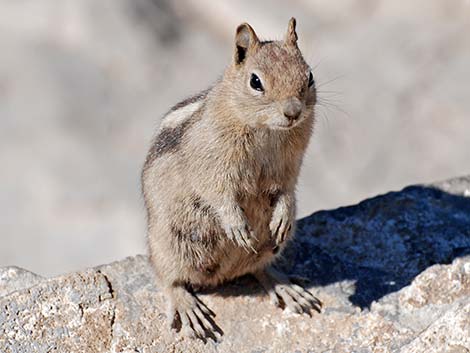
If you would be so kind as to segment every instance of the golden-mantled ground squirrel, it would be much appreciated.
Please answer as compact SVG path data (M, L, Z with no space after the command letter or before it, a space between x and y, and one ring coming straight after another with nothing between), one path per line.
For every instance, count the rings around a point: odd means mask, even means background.
M148 242L151 262L155 270L158 283L168 298L170 306L169 317L173 327L181 327L183 333L204 339L218 336L219 328L212 319L213 313L193 293L191 288L213 286L251 272L257 278L275 304L283 304L297 313L309 312L312 308L319 310L320 302L309 292L300 286L292 283L287 276L270 266L294 232L295 216L295 189L303 157L312 132L316 99L316 89L312 73L297 45L296 22L293 17L289 22L287 33L283 41L260 41L251 26L245 23L239 26L236 31L233 61L220 80L210 88L174 106L165 116L148 154L142 173L143 192L148 219Z

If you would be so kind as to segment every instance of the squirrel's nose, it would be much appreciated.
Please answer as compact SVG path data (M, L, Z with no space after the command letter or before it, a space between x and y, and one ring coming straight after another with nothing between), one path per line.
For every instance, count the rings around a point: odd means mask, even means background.
M302 104L298 98L294 97L287 99L284 103L283 110L284 116L290 120L296 120L299 116L302 110Z

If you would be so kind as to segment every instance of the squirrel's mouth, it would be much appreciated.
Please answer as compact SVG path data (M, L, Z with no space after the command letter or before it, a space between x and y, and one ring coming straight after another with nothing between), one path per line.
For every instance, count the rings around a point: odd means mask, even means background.
M293 120L285 121L272 124L268 124L271 129L284 130L289 130L294 127L298 125L303 119L302 117L297 118L299 119Z
M294 123L291 123L293 124L285 125L269 125L269 128L273 130L289 130L298 124Z

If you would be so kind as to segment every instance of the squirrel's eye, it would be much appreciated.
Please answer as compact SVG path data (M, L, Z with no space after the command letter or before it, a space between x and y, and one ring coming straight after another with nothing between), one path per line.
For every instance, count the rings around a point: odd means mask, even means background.
M309 76L308 87L311 87L315 85L315 83L312 72L310 70Z
M264 89L263 87L260 79L256 74L252 73L251 75L250 82L250 86L255 90L262 92L264 91Z

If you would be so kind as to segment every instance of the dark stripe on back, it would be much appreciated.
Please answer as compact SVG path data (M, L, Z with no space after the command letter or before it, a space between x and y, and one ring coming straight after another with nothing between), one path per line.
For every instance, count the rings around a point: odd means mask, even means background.
M174 151L179 147L181 140L188 128L192 122L190 117L189 119L183 122L179 125L173 128L163 128L160 132L156 137L152 146L150 150L150 154L155 156L155 158L166 153Z

